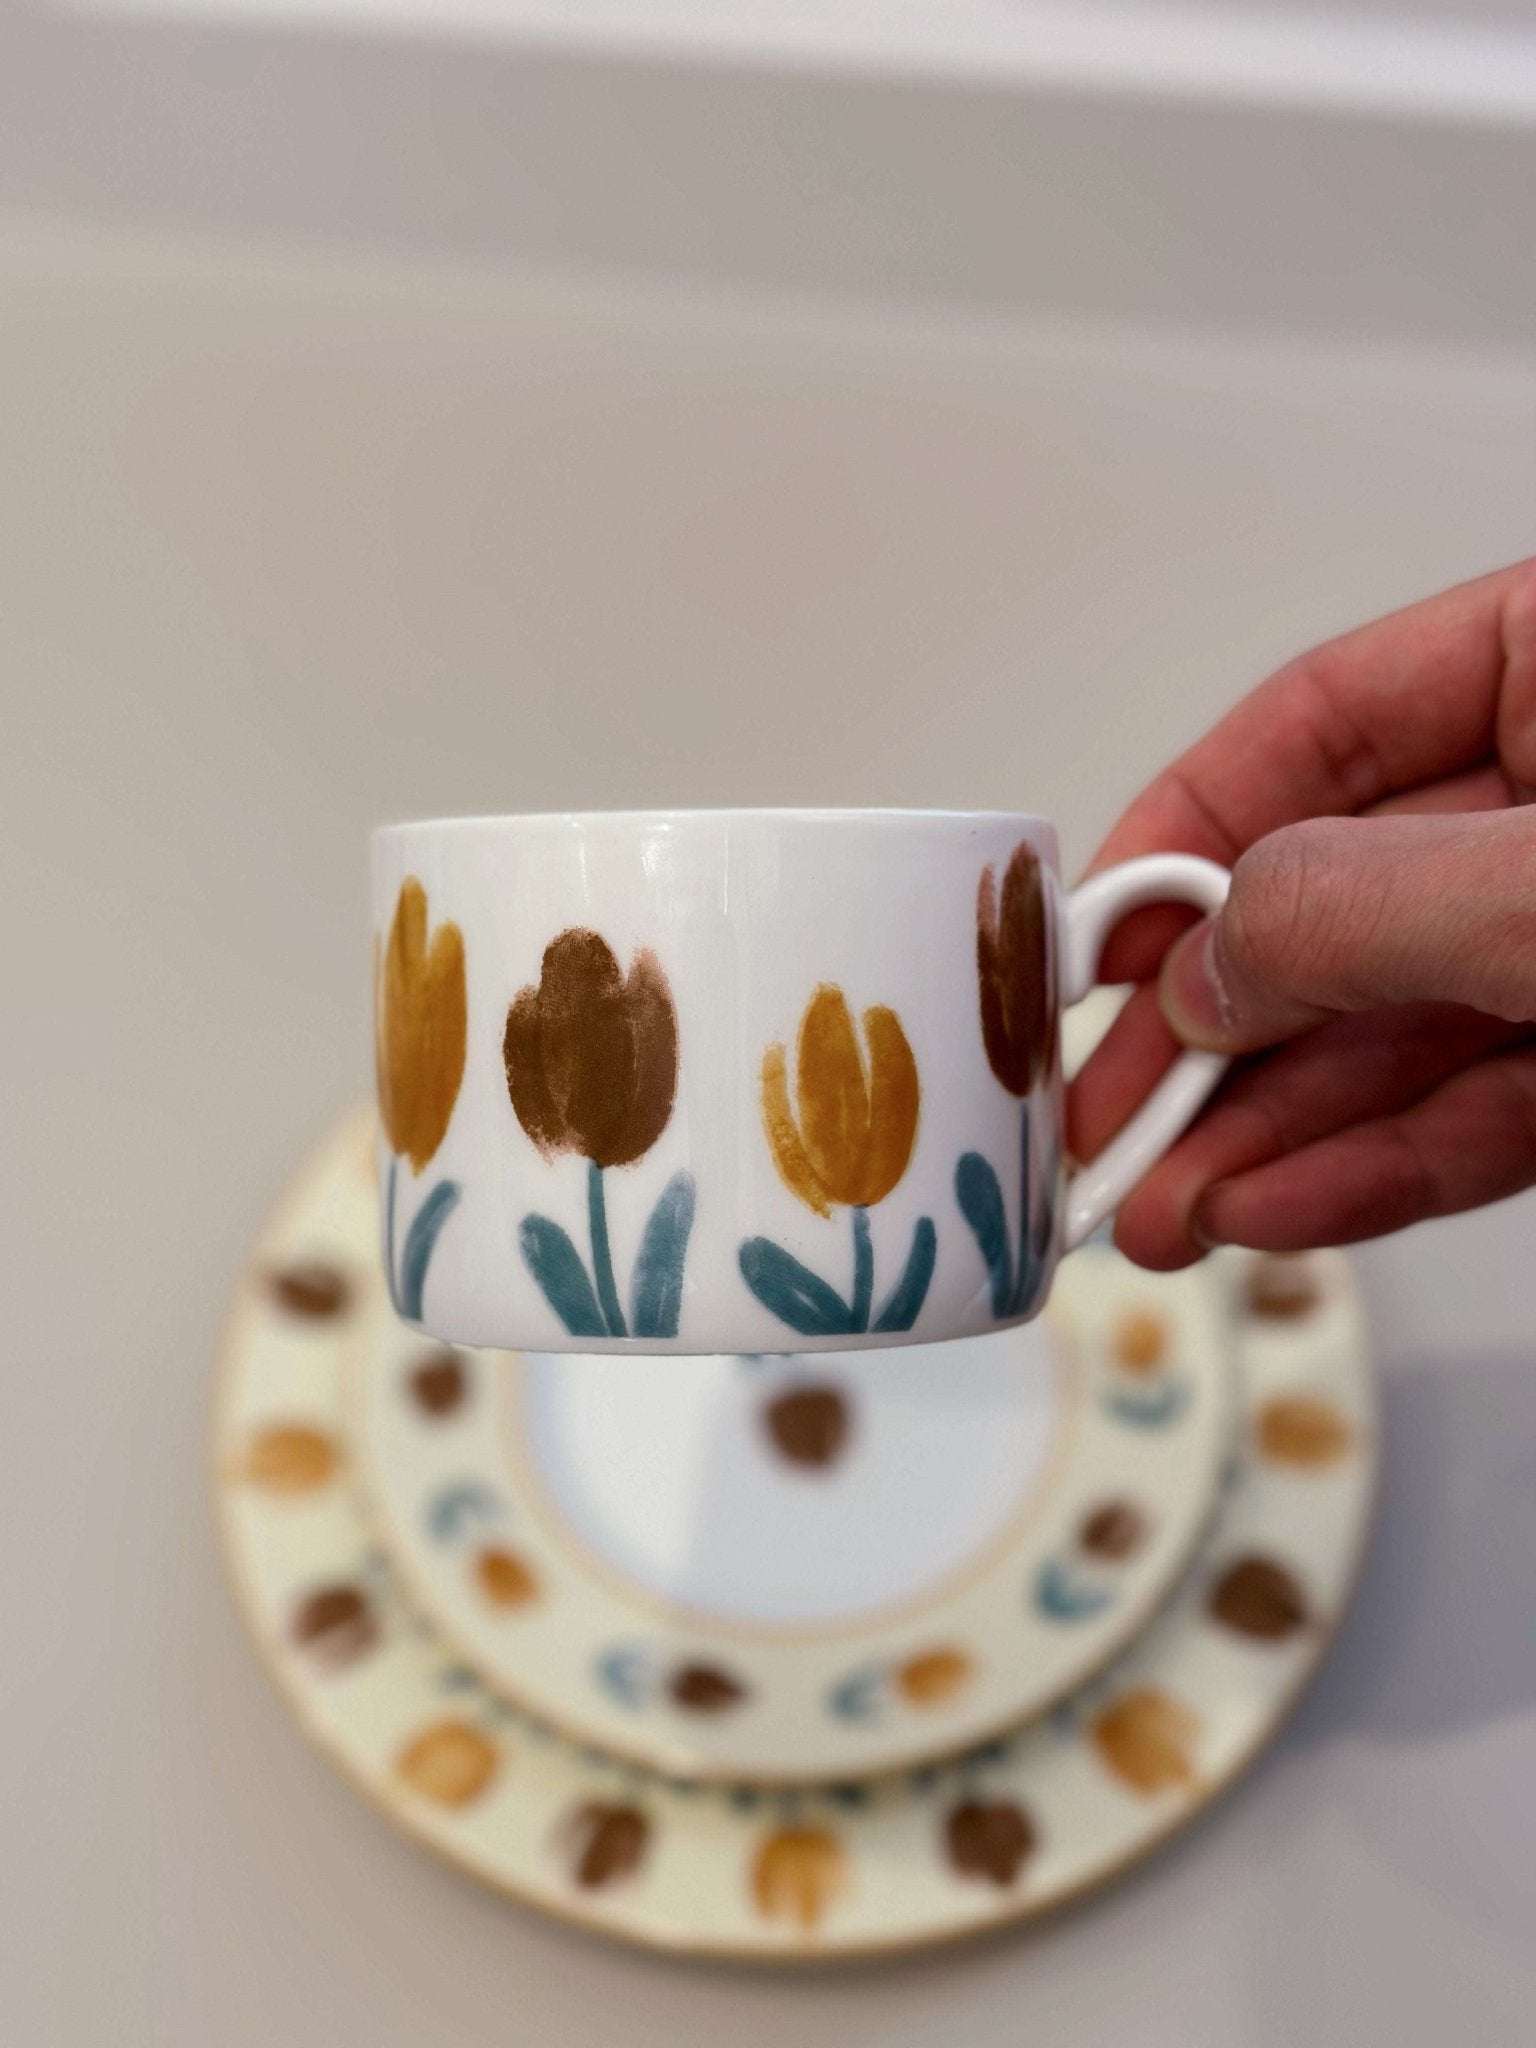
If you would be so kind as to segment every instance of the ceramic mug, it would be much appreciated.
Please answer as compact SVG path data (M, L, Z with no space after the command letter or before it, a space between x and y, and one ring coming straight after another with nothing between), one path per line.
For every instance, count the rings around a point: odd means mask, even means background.
M397 1310L436 1337L462 1345L541 1350L769 1353L956 1339L1029 1318L1044 1302L1058 1256L1086 1239L1184 1128L1221 1074L1214 1056L1186 1052L1110 1147L1086 1169L1066 1169L1059 1045L1060 1010L1088 994L1106 935L1129 910L1160 900L1216 911L1230 879L1214 864L1175 854L1135 860L1064 892L1053 827L1026 814L791 810L564 814L419 822L380 829L373 843L383 1256Z

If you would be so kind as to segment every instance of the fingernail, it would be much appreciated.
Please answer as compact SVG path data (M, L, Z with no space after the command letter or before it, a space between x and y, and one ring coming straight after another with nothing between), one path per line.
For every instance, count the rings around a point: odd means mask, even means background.
M1222 1050L1231 1038L1233 1022L1231 1005L1222 982L1216 951L1216 921L1208 920L1176 943L1164 961L1159 983L1159 1001L1165 1017L1176 1035L1187 1044Z

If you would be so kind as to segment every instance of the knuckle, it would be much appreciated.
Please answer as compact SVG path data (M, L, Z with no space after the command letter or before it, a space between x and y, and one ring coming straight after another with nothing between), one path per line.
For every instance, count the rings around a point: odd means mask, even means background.
M1445 955L1454 966L1455 984L1450 992L1487 1013L1511 1023L1536 1022L1536 809L1520 809L1465 826L1452 852L1462 889L1446 889ZM1456 906L1469 898L1482 914L1455 915Z
M1343 820L1316 820L1282 829L1255 844L1238 862L1223 929L1228 962L1257 990L1304 996L1338 957L1345 942L1342 926L1349 913L1349 893L1339 888L1341 830L1348 832Z

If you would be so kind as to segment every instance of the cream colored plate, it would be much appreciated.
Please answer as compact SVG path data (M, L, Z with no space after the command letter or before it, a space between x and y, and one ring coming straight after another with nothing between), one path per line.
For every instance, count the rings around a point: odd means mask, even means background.
M235 1309L218 1418L219 1501L232 1575L261 1653L307 1730L366 1794L442 1855L529 1904L628 1940L702 1954L797 1958L909 1949L1029 1915L1104 1881L1185 1823L1263 1747L1324 1650L1354 1581L1369 1519L1375 1460L1374 1409L1361 1318L1347 1263L1339 1256L1253 1264L1234 1254L1207 1268L1201 1286L1234 1303L1241 1417L1223 1498L1176 1593L1116 1664L1022 1734L913 1773L799 1793L690 1786L580 1750L488 1689L417 1612L378 1541L358 1481L343 1367L372 1271L339 1219L366 1164L355 1127L356 1156L333 1142L304 1176L267 1231ZM1136 1288L1155 1309L1169 1283L1137 1275ZM1111 1253L1094 1252L1102 1278L1125 1274Z
M418 1604L484 1679L515 1703L596 1745L681 1775L769 1784L871 1774L952 1752L1039 1713L1103 1665L1139 1628L1176 1581L1215 1499L1230 1424L1227 1318L1205 1282L1189 1277L1163 1285L1154 1304L1132 1268L1096 1253L1063 1267L1048 1319L991 1336L923 1347L793 1357L585 1357L444 1352L397 1319L370 1267L375 1227L369 1187L343 1174L329 1199L326 1226L360 1278L349 1370L358 1452L384 1544ZM358 1141L344 1131L335 1143L349 1161Z

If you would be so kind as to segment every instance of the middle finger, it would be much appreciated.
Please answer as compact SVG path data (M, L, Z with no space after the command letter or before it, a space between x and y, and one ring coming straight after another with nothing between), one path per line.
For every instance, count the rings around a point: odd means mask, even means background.
M1529 1036L1529 1029L1453 1004L1412 1004L1336 1018L1258 1060L1241 1063L1190 1132L1156 1165L1119 1211L1116 1242L1135 1261L1161 1271L1197 1260L1204 1248L1191 1228L1195 1210L1209 1186L1265 1164L1360 1121L1411 1107L1449 1075L1494 1050Z

